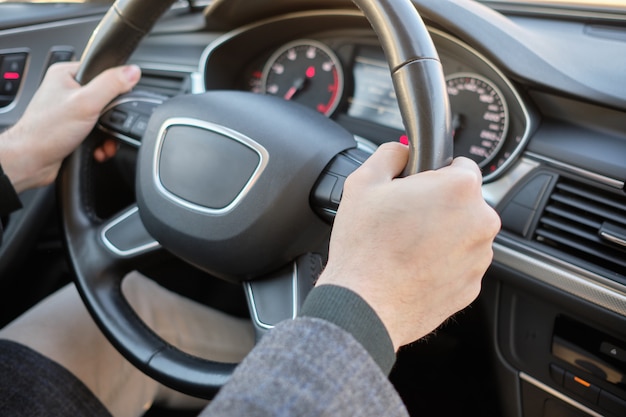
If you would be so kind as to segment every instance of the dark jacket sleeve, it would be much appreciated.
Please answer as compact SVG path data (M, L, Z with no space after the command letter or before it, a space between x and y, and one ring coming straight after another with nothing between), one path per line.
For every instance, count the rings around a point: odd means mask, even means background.
M80 417L112 417L105 407L83 382L62 366L37 352L23 345L7 340L0 340L0 416L23 417L65 416Z
M399 396L379 366L365 348L346 330L326 320L312 317L300 317L282 323L267 334L236 370L232 378L209 406L201 415L205 417L232 416L263 417L268 416L301 417L340 416L371 417L409 416Z
M367 351L385 374L389 374L395 362L396 357L392 341L383 323L369 304L361 297L354 292L344 287L326 284L314 288L308 295L299 315L323 319L340 327L352 335Z

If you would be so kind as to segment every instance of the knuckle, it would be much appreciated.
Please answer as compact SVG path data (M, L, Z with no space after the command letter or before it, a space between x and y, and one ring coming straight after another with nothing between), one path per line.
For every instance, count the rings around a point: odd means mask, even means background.
M497 212L490 207L490 211L491 213L489 227L490 225L494 237L498 234L501 228L501 219Z
M375 170L369 164L365 163L353 172L347 177L345 181L344 188L358 188L365 184L369 183L375 176Z
M344 182L343 193L344 196L348 195L352 195L354 193L358 193L361 188L367 183L367 179L368 173L366 172L366 168L360 168L348 176Z
M468 169L463 170L459 170L454 177L455 181L455 186L461 189L472 193L481 188L482 182L476 174L476 173Z

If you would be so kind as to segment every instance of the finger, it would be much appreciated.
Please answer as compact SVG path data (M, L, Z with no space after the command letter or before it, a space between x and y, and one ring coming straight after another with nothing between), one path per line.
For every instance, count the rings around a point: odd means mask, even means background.
M68 61L66 62L58 62L53 64L48 68L47 73L57 72L70 72L74 76L77 72L81 62L73 61Z
M455 157L450 166L451 167L470 170L475 173L481 175L480 169L476 163L472 160L466 157Z
M103 143L102 147L106 156L107 160L113 157L117 152L118 147L118 143L114 140L112 139L108 139Z
M74 79L79 67L79 62L59 62L51 65L46 71L44 77L45 81L52 80L49 82L43 82L41 86L51 88L52 86L57 87L62 86L67 88L76 89L80 88L80 85Z
M111 139L107 139L102 145L95 149L93 155L94 159L98 162L104 162L112 158L117 153L118 144L115 140Z
M472 160L468 158L464 157L456 157L450 166L441 169L455 169L467 171L472 172L476 177L479 182L482 183L482 173L480 169L476 163Z
M94 151L93 156L96 161L101 163L105 161L106 161L107 157L105 152L103 148L101 147L94 149Z
M391 180L397 177L402 173L408 162L409 150L407 146L397 142L383 143L370 158L366 160L364 164L356 171L357 175L365 177L371 181L376 179L381 180Z
M475 195L480 198L483 203L480 212L482 218L481 222L483 235L491 240L497 235L501 227L501 222L500 217L496 211L483 199L482 188L483 179L481 170L473 160L463 157L457 157L449 167L441 169L447 169L458 170L459 172L453 174L455 179L463 182L462 176L467 175L467 181L460 185L461 189L467 191L476 193Z
M128 65L108 69L97 76L82 88L83 94L88 95L91 101L97 104L97 106L102 107L119 95L128 91L138 82L141 76L141 71L139 67L135 65Z

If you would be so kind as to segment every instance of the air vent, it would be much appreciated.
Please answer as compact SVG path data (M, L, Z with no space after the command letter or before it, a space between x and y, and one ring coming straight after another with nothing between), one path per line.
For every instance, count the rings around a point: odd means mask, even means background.
M190 84L188 75L183 73L160 73L147 71L143 71L142 76L136 88L138 90L145 91L168 97L172 97L176 95L188 93Z
M585 184L561 178L555 187L545 208L535 233L536 240L553 247L565 253L595 264L603 268L621 275L626 275L626 196L620 193L607 192Z

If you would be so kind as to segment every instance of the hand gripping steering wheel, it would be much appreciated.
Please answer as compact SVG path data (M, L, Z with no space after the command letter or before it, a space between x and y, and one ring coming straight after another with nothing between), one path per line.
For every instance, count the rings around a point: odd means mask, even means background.
M88 140L67 159L60 186L64 231L79 290L88 309L103 332L123 355L146 374L177 390L202 398L212 398L233 372L235 365L213 362L188 355L162 340L139 319L121 293L122 277L165 250L217 277L244 284L255 325L260 332L284 317L294 316L320 268L309 254L327 241L330 226L311 208L311 196L328 166L338 155L357 146L351 134L322 115L274 97L234 91L216 91L203 94L174 97L157 107L150 120L138 154L136 181L136 204L104 222L96 218L86 196L91 159ZM385 51L412 150L406 174L446 166L452 159L449 109L441 63L424 23L410 0L354 0L374 28ZM170 7L174 0L118 0L104 17L87 46L77 78L79 82L87 82L104 69L124 63L158 18ZM294 130L300 135L297 141L290 140Z

